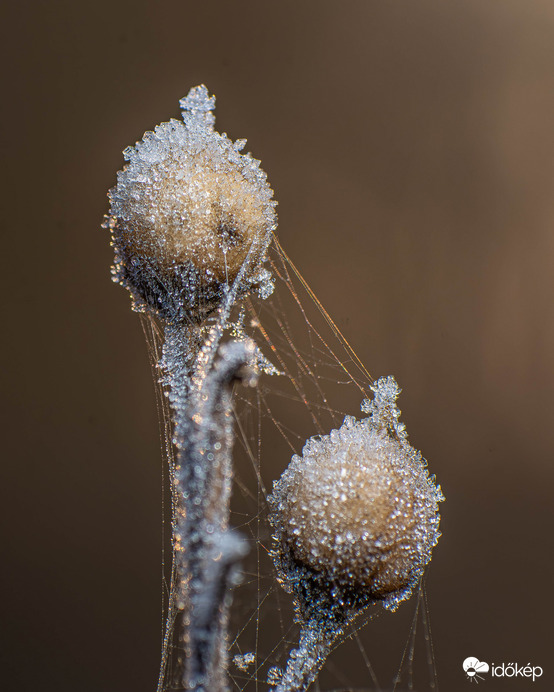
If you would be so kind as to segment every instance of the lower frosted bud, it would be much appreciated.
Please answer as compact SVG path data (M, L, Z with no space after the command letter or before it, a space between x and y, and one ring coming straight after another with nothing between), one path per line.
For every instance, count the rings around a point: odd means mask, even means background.
M303 618L317 605L337 606L341 601L351 609L379 599L392 610L409 595L421 576L440 535L438 503L445 498L428 473L425 460L408 442L395 404L399 391L394 378L380 379L373 388L376 397L361 406L370 416L360 421L348 416L341 427L328 435L309 439L300 456L295 455L274 488L269 500L276 543L273 553L283 586L296 595L297 607Z

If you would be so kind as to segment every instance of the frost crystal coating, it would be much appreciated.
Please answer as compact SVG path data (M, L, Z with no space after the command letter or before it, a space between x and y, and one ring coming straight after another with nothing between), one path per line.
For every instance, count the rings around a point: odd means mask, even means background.
M372 402L364 401L361 408L370 416L359 421L352 417L346 417L342 426L326 435L308 440L300 456L295 455L274 488L269 500L277 545L274 555L283 584L299 598L298 611L313 613L313 604L304 601L318 600L321 588L327 592L325 600L332 602L341 598L352 607L362 595L367 600L383 600L385 606L393 610L409 595L421 576L440 535L438 505L444 498L420 453L409 444L396 404L399 389L393 377L380 379L373 388L375 395ZM329 598L329 589L335 589L335 595Z
M209 95L205 86L197 86L180 102L184 121L173 119L146 133L141 141L125 150L124 155L128 163L118 174L117 186L109 192L111 207L106 224L111 230L115 252L114 279L130 290L137 310L151 309L168 321L188 319L199 322L219 306L225 290L234 282L238 282L237 295L254 288L267 293L267 272L262 269L265 253L276 225L275 203L272 199L273 192L258 161L249 154L240 154L247 140L233 141L214 130L215 97Z

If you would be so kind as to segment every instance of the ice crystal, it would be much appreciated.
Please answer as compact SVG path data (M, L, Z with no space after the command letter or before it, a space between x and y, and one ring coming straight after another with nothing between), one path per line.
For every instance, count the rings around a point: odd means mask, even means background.
M399 421L401 411L396 407L396 402L401 390L395 380L392 376L381 378L369 388L375 393L373 399L364 399L361 405L361 411L368 414L374 428L387 430L389 434L395 436L401 440L406 440L407 436L404 423Z
M282 679L283 673L282 669L276 666L273 666L268 670L267 675L267 683L273 686L277 685Z
M257 287L262 297L271 294L271 282L267 271L262 266L276 221L273 193L259 162L249 154L240 154L247 140L232 141L214 129L215 98L209 95L205 86L197 86L180 102L184 121L173 119L158 126L133 147L128 147L124 153L128 165L118 173L117 185L109 193L111 208L106 224L111 230L115 252L114 279L129 289L134 300L135 309L153 311L167 321L202 320L219 305L230 284L238 281L237 295Z
M233 662L240 670L245 671L249 668L248 667L255 663L255 654L251 652L244 654L238 654L233 657Z
M258 346L254 344L255 351L254 360L254 364L257 370L267 375L284 375L283 371L277 369L271 361L266 357ZM251 340L245 328L244 322L245 318L245 314L244 310L241 310L237 319L229 324L229 333L232 338L239 342Z

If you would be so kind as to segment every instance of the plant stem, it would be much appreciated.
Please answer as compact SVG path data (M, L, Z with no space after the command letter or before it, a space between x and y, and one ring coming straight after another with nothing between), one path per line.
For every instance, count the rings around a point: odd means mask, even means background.
M169 645L169 631L181 611L178 636L187 656L180 674L180 682L186 690L224 692L227 688L226 674L227 664L226 639L230 590L236 578L236 564L246 553L246 542L229 529L230 497L231 493L233 428L231 411L233 382L239 380L249 384L255 384L255 373L247 364L253 360L254 342L230 342L220 348L218 357L205 368L191 364L191 354L200 352L191 343L191 334L177 327L167 327L163 362L170 399L175 415L175 440L177 455L174 477L174 536L175 593L171 595L165 646Z
M309 688L324 664L331 650L333 644L342 632L336 621L331 616L326 624L320 622L310 621L301 627L298 647L290 652L286 668L274 692L303 692Z

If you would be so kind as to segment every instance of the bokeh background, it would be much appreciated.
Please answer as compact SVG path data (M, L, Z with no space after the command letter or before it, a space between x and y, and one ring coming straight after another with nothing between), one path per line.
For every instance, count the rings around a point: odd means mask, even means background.
M145 692L154 690L159 660L160 628L161 465L153 387L140 325L124 291L110 282L111 248L100 224L107 209L106 194L123 162L121 151L162 120L178 116L178 101L193 84L204 83L217 95L217 126L234 138L248 137L248 148L261 160L279 199L280 240L373 375L394 373L404 389L401 406L413 442L423 450L444 489L443 532L427 582L440 688L455 692L467 689L460 663L470 654L486 661L541 665L546 670L541 681L487 680L489 690L551 690L553 552L552 547L554 336L554 195L554 6L551 0L443 1L326 0L236 1L52 0L4 3L1 46L3 75L2 390L2 687L20 692ZM404 644L377 649L383 686L389 685ZM370 686L363 672L337 659L357 687Z

